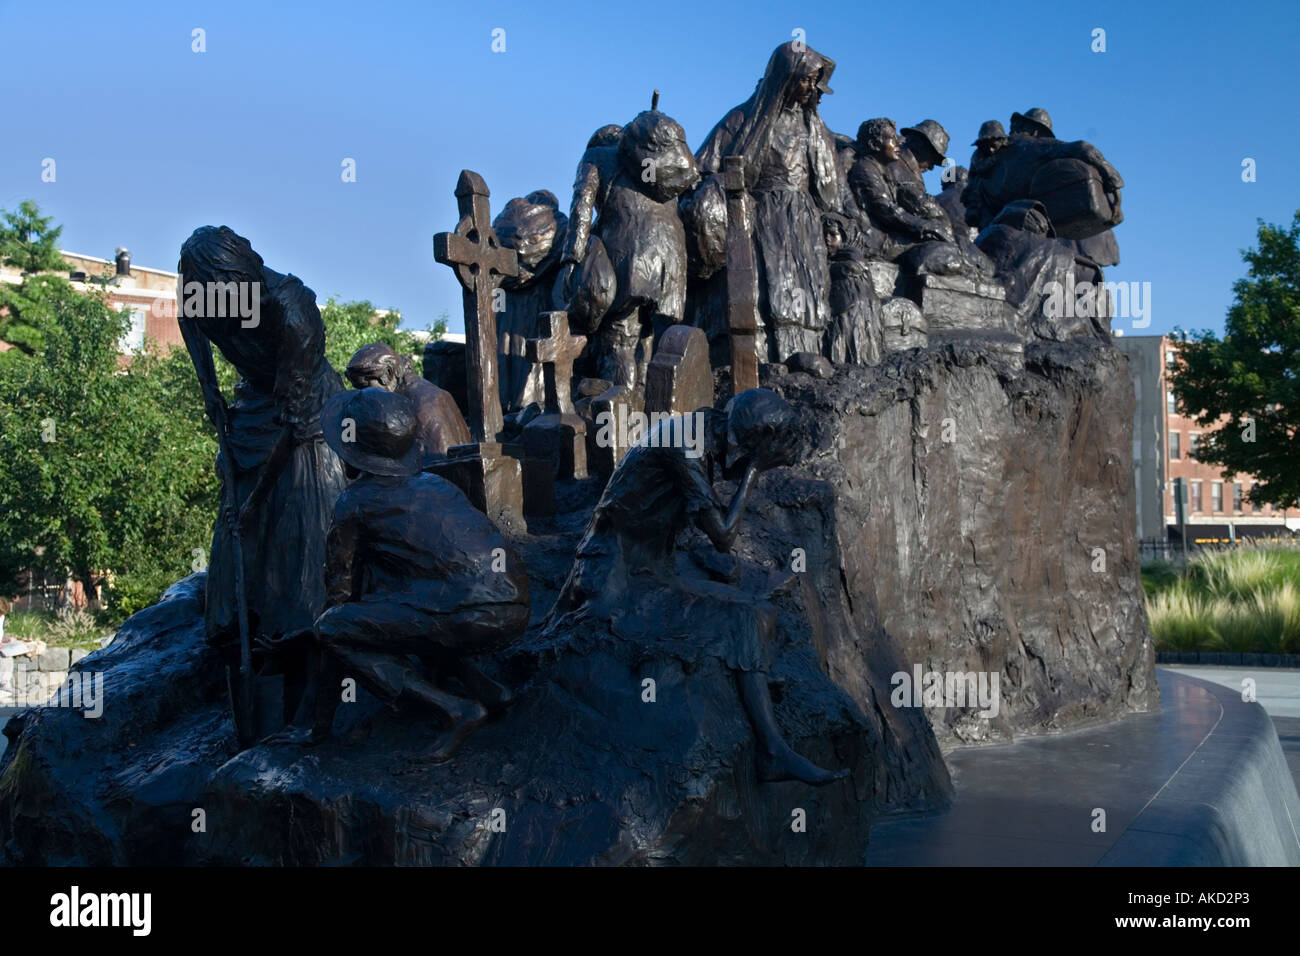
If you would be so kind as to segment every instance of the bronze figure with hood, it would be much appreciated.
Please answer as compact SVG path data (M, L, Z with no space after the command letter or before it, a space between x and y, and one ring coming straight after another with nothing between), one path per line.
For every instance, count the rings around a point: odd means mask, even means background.
M753 235L758 282L759 314L766 331L759 339L760 358L780 362L797 352L822 352L822 337L830 319L830 275L822 224L823 211L840 212L842 185L835 140L818 113L819 97L832 92L827 84L836 64L799 41L790 41L775 49L752 97L728 113L709 135L697 155L702 176L720 174L727 156L741 156L745 161L746 186L753 205ZM715 277L696 299L697 321L714 339L725 335L727 323L723 291L726 282Z

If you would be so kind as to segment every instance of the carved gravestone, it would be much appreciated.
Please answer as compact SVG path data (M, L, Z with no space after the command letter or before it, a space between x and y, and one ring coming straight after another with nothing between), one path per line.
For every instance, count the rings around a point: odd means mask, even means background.
M884 349L888 353L914 348L926 348L928 341L926 322L919 307L909 299L896 297L886 301L882 307L882 328Z
M539 318L548 329L548 336L544 338L528 339L526 343L526 356L531 363L538 364L543 367L544 407L546 412L552 414L574 414L571 392L574 362L581 353L587 341L586 336L570 336L567 312L562 311L542 312Z
M631 441L623 424L627 422L630 413L636 410L633 405L635 396L626 386L614 385L601 394L590 399L588 405L590 425L587 431L587 456L589 469L593 473L607 477L613 473L614 469L630 447Z
M587 341L586 336L570 336L567 312L553 311L540 314L540 322L549 328L549 337L526 340L526 356L529 362L543 366L544 414L528 423L522 432L524 512L530 516L549 516L555 512L554 483L556 477L564 479L587 477L587 423L575 411L571 396L573 365Z
M665 331L648 368L645 393L645 413L668 412L672 414L687 414L700 408L713 406L713 376L709 358L709 346L707 334L700 328L676 324Z
M746 199L744 160L741 156L729 156L724 159L724 184L727 196L726 277L727 310L731 347L733 394L758 387L758 352L765 344L758 339L757 299L758 292L749 209Z
M467 408L466 348L464 343L438 340L429 343L425 346L422 372L422 377L450 394L463 414Z

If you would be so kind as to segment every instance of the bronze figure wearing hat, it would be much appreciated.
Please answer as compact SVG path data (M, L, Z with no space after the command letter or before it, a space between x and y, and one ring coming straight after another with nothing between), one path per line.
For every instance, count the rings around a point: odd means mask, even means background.
M1119 263L1118 246L1110 229L1123 221L1120 194L1124 180L1094 145L1083 141L1063 141L1055 138L1047 111L1037 108L1013 115L1010 139L993 153L972 163L969 183L964 198L969 223L981 229L988 227L1007 204L1027 198L1042 201L1059 237L1059 241L1102 266Z
M946 158L949 136L946 130L936 120L926 119L912 127L905 127L899 131L903 138L903 149L914 157L914 161L921 173L941 165Z
M1016 112L1012 113L1010 129L1012 137L1019 135L1034 138L1055 138L1050 116L1045 109L1036 107L1028 110L1023 114Z
M340 679L350 676L393 709L430 714L443 732L432 742L431 760L446 760L488 715L511 701L510 691L482 672L471 658L507 647L523 635L529 617L528 578L524 566L500 532L453 484L420 470L422 455L417 412L400 394L372 387L334 395L321 415L326 440L356 477L337 501L328 538L325 567L326 607L312 629L318 649L318 688L311 728L295 727L277 738L284 742L313 743L327 738L340 700ZM454 677L469 696L442 687L442 676ZM409 660L413 654L434 671L432 678Z
M891 174L891 168L901 160L902 150L897 130L892 120L881 117L865 121L859 128L857 142L857 158L849 173L849 185L859 209L886 238L883 255L893 260L918 242L951 239L951 228L944 213L937 207L927 215L915 208L918 204L904 201L898 179Z

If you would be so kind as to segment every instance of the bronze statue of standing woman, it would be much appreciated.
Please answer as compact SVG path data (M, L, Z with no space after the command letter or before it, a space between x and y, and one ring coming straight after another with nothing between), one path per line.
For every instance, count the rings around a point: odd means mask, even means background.
M222 508L214 529L207 583L206 622L208 641L227 648L310 628L323 607L325 541L335 500L347 484L341 462L323 440L319 414L326 399L343 388L342 380L324 356L325 330L313 293L298 278L268 269L248 241L226 226L197 228L182 246L179 267L183 284L177 317L202 389L206 410L218 433ZM240 376L229 404L219 386L212 351L214 344ZM240 603L245 604L248 633L241 636ZM239 735L246 740L255 728L244 726ZM252 308L232 309L236 300Z
M729 113L711 132L696 156L703 177L720 172L727 156L744 158L747 190L753 201L753 238L758 279L758 310L766 324L766 353L760 360L782 361L797 352L821 352L823 333L830 320L830 274L822 221L823 211L839 212L842 181L835 140L817 111L821 96L832 92L827 84L836 64L797 40L776 48L752 97ZM718 305L719 280L715 279L708 290L702 290L696 308L705 313L696 320L713 338L726 332L726 309Z

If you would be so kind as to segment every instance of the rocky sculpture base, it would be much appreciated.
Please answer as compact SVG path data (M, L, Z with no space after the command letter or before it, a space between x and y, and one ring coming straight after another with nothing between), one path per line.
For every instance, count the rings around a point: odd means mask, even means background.
M508 662L507 675L521 680L519 696L507 714L479 729L449 764L430 761L437 730L427 722L390 714L366 695L340 709L335 738L317 747L259 746L237 754L217 660L202 639L202 574L179 583L162 603L131 618L112 645L79 666L104 670L106 707L101 718L88 721L79 711L50 708L26 712L8 726L12 743L0 785L0 860L7 864L73 865L622 864L862 864L875 801L876 768L884 762L850 696L819 675L811 647L785 655L772 675L783 683L777 714L795 746L824 765L854 768L854 777L817 790L799 783L759 783L752 735L730 673L720 660L694 655L688 646L652 646L614 639L600 627L577 627L554 639L535 638ZM646 700L645 679L655 680L653 700Z
M1022 370L977 341L893 354L880 366L837 367L828 379L769 365L763 379L795 405L812 448L801 466L767 473L751 496L733 569L695 532L683 541L679 570L690 574L795 575L784 595L771 675L778 723L790 744L820 766L852 769L852 777L818 789L795 783L759 783L753 737L731 671L677 641L615 639L600 622L581 620L551 635L541 628L600 489L601 479L556 483L557 515L549 533L515 539L530 572L534 616L528 635L502 662L500 677L518 690L512 709L478 730L449 764L431 763L435 728L418 718L393 716L365 695L340 708L335 739L313 749L263 745L237 755L222 670L202 639L202 575L188 578L124 626L114 643L76 666L104 673L104 714L90 721L73 709L45 708L11 720L0 776L0 864L861 864L876 815L942 808L952 796L942 747L1070 728L1157 706L1152 647L1139 585L1130 458L1132 393L1122 354L1102 341L1027 345ZM997 716L979 717L979 707L897 706L895 680L917 671L997 673L1001 685Z
M803 472L833 486L838 568L860 633L874 623L895 642L910 674L997 674L1000 690L998 714L979 718L979 707L923 706L941 745L1010 739L1014 736L1068 729L1158 707L1154 654L1140 582L1131 456L1133 395L1124 355L1107 343L1090 338L1057 344L1033 340L1023 346L1023 370L997 345L972 338L901 353L874 368L840 368L829 382L768 366L763 383L781 392L797 410L815 448ZM809 546L805 534L788 538L781 547Z

